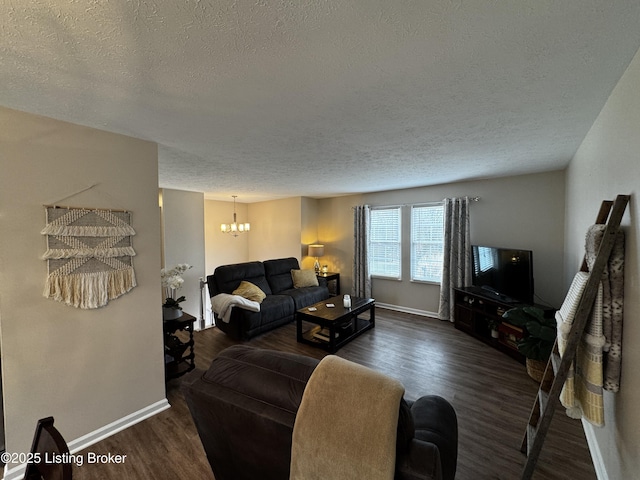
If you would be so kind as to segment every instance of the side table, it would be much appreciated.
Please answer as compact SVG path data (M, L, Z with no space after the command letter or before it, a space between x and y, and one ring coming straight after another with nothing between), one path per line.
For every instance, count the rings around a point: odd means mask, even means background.
M326 279L330 294L333 296L337 296L340 295L340 274L335 272L320 272L316 273L317 278L322 278ZM333 289L330 282L335 282L335 286Z
M193 332L194 328L195 317L189 314L183 312L182 316L177 319L171 320L163 320L164 344L165 372L165 381L182 376L195 368L195 361ZM188 332L189 336L187 341L183 341L174 334L178 331L183 331Z

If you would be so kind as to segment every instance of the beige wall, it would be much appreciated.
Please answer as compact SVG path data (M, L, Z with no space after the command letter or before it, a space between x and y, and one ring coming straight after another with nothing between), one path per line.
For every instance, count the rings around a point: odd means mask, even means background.
M352 283L353 233L353 206L366 203L373 206L407 204L436 201L453 196L480 196L480 201L471 204L471 243L533 250L536 293L542 301L558 307L564 297L563 272L564 205L564 172L546 173L458 183L445 185L341 197L320 200L319 240L326 245L326 256L322 263L328 263L330 268L340 272L343 293L350 292ZM439 285L409 282L409 258L406 254L403 258L403 281L373 279L373 296L380 302L426 313L433 313L438 311ZM409 251L409 231L408 208L403 221L404 253Z
M28 452L37 419L51 415L69 442L165 400L160 287L160 228L158 198L157 144L11 110L0 107L0 325L2 341L2 365L7 451ZM54 203L94 184L95 187L58 203L70 206L127 209L131 211L136 234L132 242L137 255L134 262L138 286L129 293L96 310L78 310L42 296L47 271L46 262L40 259L46 247L45 239L40 233L45 221L43 204Z
M176 294L179 296L183 295L187 298L181 305L184 311L200 319L200 294L199 279L205 276L205 235L204 194L197 192L191 192L167 189L162 189L162 212L164 267L171 268L179 264L186 263L192 266L183 276L185 282L182 289Z
M310 269L314 268L315 259L308 256L308 245L318 243L319 239L318 235L319 203L317 199L313 199L306 197L301 197L301 222L300 243L301 251L300 264L301 268ZM326 263L323 258L318 259L322 264Z
M602 200L613 199L619 194L632 194L631 200L623 221L626 238L624 325L622 356L622 376L620 392L616 394L605 393L605 428L594 428L587 424L585 428L597 465L602 465L598 478L611 480L637 478L640 470L640 413L637 402L640 397L640 297L638 290L640 284L639 249L640 216L637 195L640 184L640 134L640 57L637 53L634 59L623 76L573 159L567 172L566 237L566 266L565 287L569 285L573 273L579 268L584 252L584 235L588 226L592 224Z
M249 260L263 260L290 257L301 258L301 197L293 197L285 199L253 203L249 205L249 216L251 224L251 234L249 238Z
M234 238L231 234L221 232L220 225L224 223L231 223L233 219L233 202L225 202L210 200L204 200L204 213L205 223L204 228L205 282L207 275L212 275L217 266L244 262L249 260L249 237L253 232L241 234ZM211 304L208 289L205 289L204 301L205 305L204 313L206 326L215 324L211 311ZM236 203L237 221L242 222L249 221L247 204Z
M342 293L351 293L352 284L353 242L353 206L366 203L365 196L361 195L352 195L318 200L318 242L325 244L325 255L321 261L322 264L327 264L330 271L341 273L341 287Z
M313 268L313 260L307 256L307 245L318 241L318 200L304 197L294 197L285 199L247 204L235 203L238 221L250 221L252 231L234 238L232 235L220 233L220 223L228 223L232 220L233 202L206 200L204 209L205 223L206 275L212 274L217 266L248 261L290 257L298 258L303 268Z
M231 223L233 219L233 203L209 200L205 200L204 214L205 218L206 275L212 274L217 266L248 261L249 255L249 237L253 232L238 235L234 237L230 234L221 232L220 227L221 223ZM248 222L247 204L235 203L238 222Z

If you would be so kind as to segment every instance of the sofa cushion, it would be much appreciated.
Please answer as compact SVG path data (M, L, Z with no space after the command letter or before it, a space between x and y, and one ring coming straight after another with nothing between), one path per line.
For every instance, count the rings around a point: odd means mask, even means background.
M240 308L236 308L232 309L230 320L228 324L224 322L218 322L220 329L235 339L242 339L247 340L255 336L291 322L294 320L296 311L294 299L288 295L275 295L271 294L266 296L260 305L260 312L255 312Z
M319 287L321 286L314 287L294 288L281 292L282 295L288 295L293 299L295 306L295 310L301 309L318 302L325 300L329 297L329 292L327 286Z
M295 304L292 297L285 295L267 295L261 304L259 312L254 312L238 308L234 308L231 315L231 321L239 321L242 325L243 336L246 332L258 331L266 331L262 327L272 323L279 325L287 323L293 319L295 312Z
M280 293L285 290L293 288L293 281L291 273L292 269L300 269L299 264L297 259L293 257L286 258L267 260L263 262L264 266L265 274L271 288L272 293Z
M308 269L300 270L293 269L291 272L293 283L294 288L298 288L318 286L319 285L317 277L315 271Z
M285 318L295 315L295 305L293 299L286 295L268 295L261 305L261 322L263 325L274 321L278 319Z
M266 295L260 288L255 285L251 283L246 281L242 281L237 289L233 291L233 295L238 295L250 300L260 303L263 301Z
M221 293L231 293L239 287L240 283L244 280L249 282L257 286L267 295L273 293L265 276L265 270L262 262L255 261L249 262L220 266L215 269L214 274L218 288Z

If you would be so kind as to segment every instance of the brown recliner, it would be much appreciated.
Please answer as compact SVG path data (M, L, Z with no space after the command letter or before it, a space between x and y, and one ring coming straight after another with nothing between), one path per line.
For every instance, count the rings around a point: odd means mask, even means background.
M319 360L301 355L237 345L226 349L214 360L206 372L196 371L185 377L182 388L216 480L288 480L291 457L291 445L294 420L307 382ZM457 419L453 407L443 398L436 396L424 396L413 402L401 401L397 433L395 479L402 480L435 479L454 480L457 460ZM365 408L374 398L363 398L361 403L353 408Z

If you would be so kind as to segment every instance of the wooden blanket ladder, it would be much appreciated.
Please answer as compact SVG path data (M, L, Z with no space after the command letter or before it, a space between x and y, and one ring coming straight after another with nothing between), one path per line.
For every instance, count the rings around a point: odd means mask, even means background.
M586 326L597 294L600 281L610 256L621 221L629 199L629 195L618 195L614 201L603 201L596 220L597 224L606 224L605 231L601 244L576 311L575 317L568 337L564 355L560 357L556 339L551 356L548 361L539 390L533 405L520 450L528 456L521 476L521 480L527 480L531 479L538 459L563 387L566 380L581 337ZM585 259L582 264L581 271L588 271Z

